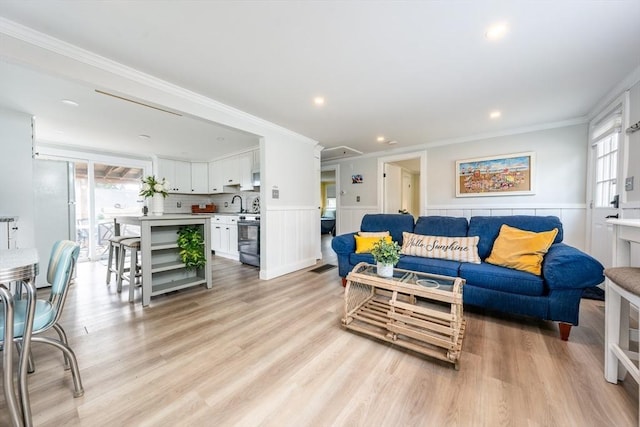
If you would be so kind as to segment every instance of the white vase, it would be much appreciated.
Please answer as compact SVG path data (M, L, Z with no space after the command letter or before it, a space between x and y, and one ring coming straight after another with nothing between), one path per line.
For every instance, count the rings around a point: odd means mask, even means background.
M385 264L378 262L377 265L377 274L382 277L393 277L393 264Z
M150 214L155 216L159 216L163 215L164 211L164 198L162 194L160 193L155 193L151 199Z

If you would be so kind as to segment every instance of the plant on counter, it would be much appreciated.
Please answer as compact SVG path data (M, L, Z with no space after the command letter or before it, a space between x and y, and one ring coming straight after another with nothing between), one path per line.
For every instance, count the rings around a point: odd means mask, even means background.
M141 179L142 185L139 195L147 198L152 197L156 194L161 194L165 199L168 195L169 182L164 178L160 180L153 175L144 178Z
M178 235L177 243L180 250L179 254L182 261L188 270L194 270L204 268L207 261L204 248L205 244L203 234L200 227L196 225L186 226L180 228L177 233Z

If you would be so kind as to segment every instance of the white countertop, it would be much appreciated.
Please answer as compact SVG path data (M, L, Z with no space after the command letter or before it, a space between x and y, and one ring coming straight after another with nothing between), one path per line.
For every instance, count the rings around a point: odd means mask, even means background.
M38 255L36 248L26 248L24 249L10 249L0 250L0 270L8 270L36 264L40 261Z
M640 228L640 219L618 219L612 218L614 219L608 219L606 222L610 224L617 225L633 227L636 227Z

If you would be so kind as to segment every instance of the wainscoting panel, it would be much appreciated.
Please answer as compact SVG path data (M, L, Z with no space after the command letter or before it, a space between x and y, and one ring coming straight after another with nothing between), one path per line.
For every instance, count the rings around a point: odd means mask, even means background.
M491 207L481 206L462 209L458 207L433 207L427 210L427 215L435 215L465 217L468 219L474 216L502 216L521 215L548 216L550 215L559 217L563 224L564 242L583 250L585 249L586 213L586 205L569 205L561 206L547 206L518 208L514 209L500 206L498 207Z
M266 240L262 246L260 279L270 279L311 266L315 264L320 244L319 218L317 206L310 207L288 207L266 210L262 215L264 230L262 236Z
M341 207L339 217L339 223L336 231L340 234L344 234L359 231L363 216L366 214L374 214L378 213L378 206L361 206L355 207L349 206L351 207Z

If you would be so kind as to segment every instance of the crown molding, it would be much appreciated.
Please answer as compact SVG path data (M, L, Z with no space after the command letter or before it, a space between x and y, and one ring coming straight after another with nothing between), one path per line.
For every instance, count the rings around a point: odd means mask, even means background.
M282 133L304 140L315 145L317 141L271 122L214 100L210 98L140 71L92 52L4 18L0 16L0 33L54 53L132 81L147 87L155 89L182 99L252 123Z

